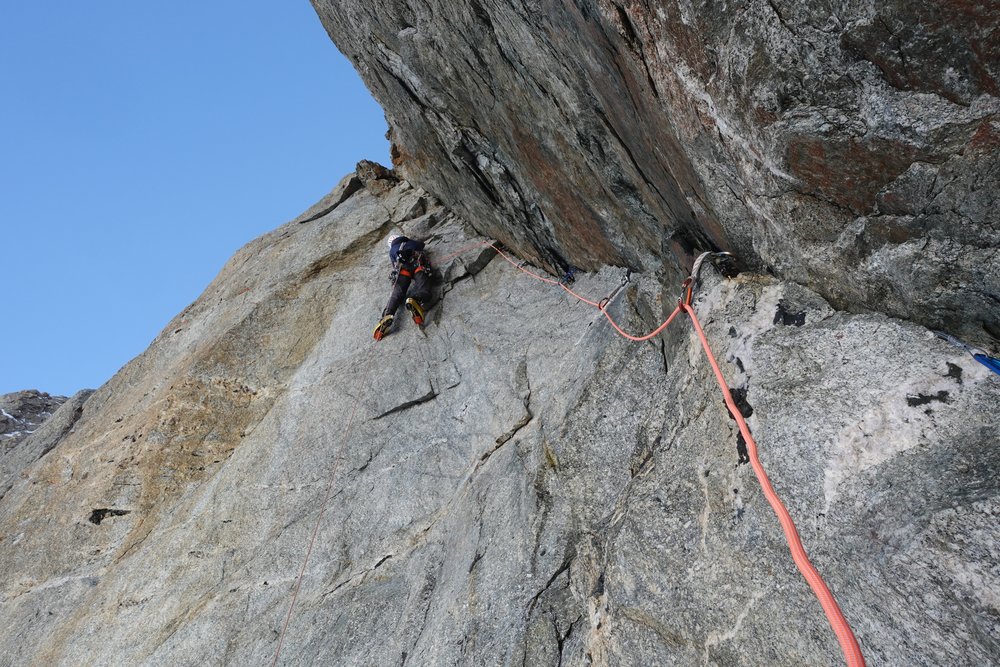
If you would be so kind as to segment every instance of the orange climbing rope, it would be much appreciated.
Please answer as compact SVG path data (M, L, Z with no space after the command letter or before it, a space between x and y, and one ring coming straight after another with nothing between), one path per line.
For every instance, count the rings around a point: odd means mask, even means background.
M736 421L746 443L750 462L768 502L779 519L795 564L818 599L839 642L849 667L863 667L865 663L858 643L836 600L819 573L808 558L792 518L774 489L758 457L757 444L752 436L743 416L733 399L727 383L711 350L707 338L689 302L680 305L690 317L723 395L726 405Z
M525 268L523 263L519 263L502 250L493 241L481 241L464 247L446 256L439 261L443 264L470 250L481 247L489 247L498 253L501 258L523 273L540 281L560 288L578 300L599 310L606 318L612 326L622 337L635 342L642 342L653 338L667 328L672 321L681 310L679 305L662 324L648 334L637 336L628 333L615 321L607 311L605 302L595 302L579 294L567 286L564 282L546 277Z
M344 451L351 432L359 402L355 401L346 426L342 440L340 444L333 468L329 475L329 480L323 500L298 574L289 606L280 634L273 660L272 667L278 664L286 633L291 620L306 568L309 561L326 508L332 493L336 476L343 458ZM363 365L367 366L367 356L371 356L371 347L368 352Z
M629 334L617 324L606 310L607 301L597 302L587 299L576 293L563 282L542 276L526 269L490 241L484 241L464 248L442 260L447 261L475 247L490 246L505 260L520 271L543 282L557 286L584 303L596 308L603 313L615 330L626 339L639 342L649 340L665 330L681 310L686 312L690 318L721 390L726 404L746 442L751 465L766 498L780 522L794 562L819 601L843 651L848 667L865 667L865 662L856 638L833 595L806 553L793 520L772 485L759 459L757 445L741 413L735 404L726 381L710 348L707 338L691 305L692 296L701 262L709 253L703 254L696 262L691 276L684 281L682 295L678 305L665 321L648 334L640 336Z
M723 395L724 400L746 442L751 465L767 500L779 520L795 564L818 599L837 638L849 667L865 667L865 662L856 638L834 597L806 553L793 520L774 489L759 459L757 445L729 390L728 385L710 348L707 338L691 305L692 296L701 260L710 253L703 254L696 262L691 277L684 281L682 297L677 306L665 321L648 334L638 336L630 334L617 324L606 309L611 296L598 303L588 299L569 288L565 282L552 279L526 269L491 241L481 241L464 247L438 261L445 263L470 250L480 247L490 247L515 268L533 278L548 284L557 286L580 301L597 309L603 314L618 334L629 340L639 342L649 340L664 331L682 310L689 315ZM319 527L333 488L334 482L351 429L357 407L356 402L347 425L341 446L311 538L302 563L272 665L277 665L285 636Z

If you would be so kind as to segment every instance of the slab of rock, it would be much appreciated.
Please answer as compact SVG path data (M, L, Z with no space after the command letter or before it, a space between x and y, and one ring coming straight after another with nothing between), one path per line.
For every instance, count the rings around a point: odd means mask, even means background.
M146 351L72 411L77 418L45 455L27 465L0 502L0 623L5 629L0 648L11 664L268 664L273 661L307 550L312 545L278 664L411 665L791 665L839 663L839 650L817 603L792 565L781 531L761 493L689 323L680 318L658 339L638 345L618 337L597 310L516 270L428 194L401 181L389 190L362 188L310 224L289 223L241 249L199 299L175 318ZM998 643L997 575L1000 383L987 370L912 323L839 311L809 289L752 273L725 280L708 269L694 304L732 387L738 389L772 481L799 525L804 544L852 623L871 665L990 665ZM384 238L395 230L425 239L441 280L424 330L402 316L396 330L375 346L370 332L389 292ZM676 288L663 289L656 276L635 273L608 310L628 330L648 332L674 307ZM574 290L597 301L622 286L620 269L579 274Z
M28 390L0 396L0 500L25 470L54 448L69 432L82 413L82 407L92 390L82 390L69 399L33 390Z

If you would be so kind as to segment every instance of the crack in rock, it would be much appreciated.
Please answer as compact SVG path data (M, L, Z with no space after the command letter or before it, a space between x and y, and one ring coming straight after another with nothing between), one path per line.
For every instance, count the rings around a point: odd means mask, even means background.
M529 616L534 609L542 595L544 595L561 575L568 572L576 555L575 550L571 547L565 558L558 568L549 578L543 588L534 595L529 604L527 612Z
M374 421L381 419L390 415L404 411L414 407L428 402L436 398L438 395L432 384L428 392L419 398L408 401L394 407L373 418Z
M394 557L394 554L390 553L382 557L375 563L371 567L355 573L347 577L348 578L336 585L331 589L323 593L321 599L325 600L328 596L332 595L341 589L351 584L359 579L362 579L379 568L385 563Z
M108 508L97 508L92 511L88 519L89 522L95 525L100 525L107 517L122 516L127 515L131 513L131 510L127 510Z

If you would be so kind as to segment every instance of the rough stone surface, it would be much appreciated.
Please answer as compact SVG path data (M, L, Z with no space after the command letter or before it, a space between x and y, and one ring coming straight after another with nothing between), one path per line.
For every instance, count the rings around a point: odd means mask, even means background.
M732 249L746 266L806 285L842 310L878 312L955 332L982 346L1000 342L1000 227L996 211L1000 182L1000 9L995 2L793 2L789 0L577 0L557 3L424 0L313 0L314 7L338 47L351 59L386 112L394 144L394 162L405 178L439 196L484 232L559 272L570 263L591 270L610 263L654 272L663 266L688 267L693 250Z
M280 657L282 665L837 665L840 653L820 609L792 565L778 525L762 496L688 321L679 320L650 344L632 344L617 336L598 312L473 245L476 235L430 195L401 181L388 188L381 177L306 223L298 219L242 248L197 301L177 316L147 350L99 390L56 413L69 427L20 473L0 503L2 665L270 665L313 528L319 529ZM808 288L751 273L727 280L707 269L695 306L760 443L764 465L799 525L806 547L842 605L872 665L987 665L1000 653L998 378L911 322L839 311ZM425 330L407 320L375 347L370 331L389 289L383 239L394 229L427 239L441 279ZM635 274L608 310L633 332L649 330L672 308L677 293L651 274ZM581 274L574 288L599 300L622 284L619 268Z
M326 216L364 186L361 180L355 172L344 177L335 188L318 202L293 220L298 223L305 224Z
M32 433L54 413L67 399L61 396L55 396L35 390L28 390L0 395L0 438L5 450L10 450Z
M28 390L0 396L0 500L11 487L22 472L49 451L67 434L81 414L83 404L92 390L82 390L70 398L55 396L34 390Z

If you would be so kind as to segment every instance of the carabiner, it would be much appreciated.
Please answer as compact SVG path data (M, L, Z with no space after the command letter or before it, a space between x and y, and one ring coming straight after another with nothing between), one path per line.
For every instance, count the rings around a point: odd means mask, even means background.
M681 295L677 303L682 306L687 305L691 305L693 293L693 288L694 282L692 278L688 277L682 282L681 289Z

